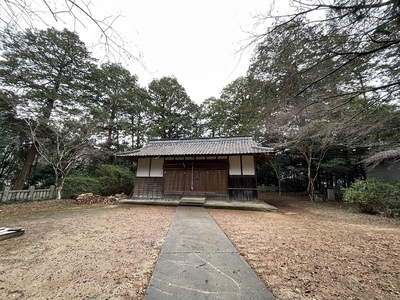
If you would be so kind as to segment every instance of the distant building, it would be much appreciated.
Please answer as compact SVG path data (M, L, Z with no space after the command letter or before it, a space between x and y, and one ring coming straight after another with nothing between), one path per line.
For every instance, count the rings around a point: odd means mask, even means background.
M230 137L226 138L205 138L170 140L152 140L139 150L117 154L117 157L136 162L137 168L134 184L133 198L160 199L179 199L183 197L194 196L204 197L215 200L240 200L245 201L257 199L258 195L257 186L256 165L265 163L273 157L275 153L272 148L258 146L251 137Z

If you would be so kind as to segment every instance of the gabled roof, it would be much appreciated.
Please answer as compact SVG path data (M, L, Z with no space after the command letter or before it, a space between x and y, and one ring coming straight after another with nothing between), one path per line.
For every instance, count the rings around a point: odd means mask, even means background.
M189 139L167 140L151 140L142 148L138 150L118 154L117 156L123 158L146 157L169 156L184 156L207 155L221 155L244 154L273 154L276 152L271 148L258 146L251 137L226 137L224 138L203 138Z

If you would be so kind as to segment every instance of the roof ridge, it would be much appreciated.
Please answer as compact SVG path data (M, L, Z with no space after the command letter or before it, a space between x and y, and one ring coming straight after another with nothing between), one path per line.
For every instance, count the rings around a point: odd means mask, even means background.
M242 139L243 140L252 140L254 139L250 136L237 136L233 137L215 137L211 138L203 137L195 138L175 139L158 139L150 140L149 139L148 144L161 143L174 143L193 142L199 141L203 142L208 140L209 141L221 141L238 140Z
M262 147L257 144L252 137L245 137L228 137L206 138L183 139L167 140L153 140L148 142L140 151L127 154L122 154L121 156L143 157L150 156L171 156L214 155L222 155L259 154L274 153L273 148Z

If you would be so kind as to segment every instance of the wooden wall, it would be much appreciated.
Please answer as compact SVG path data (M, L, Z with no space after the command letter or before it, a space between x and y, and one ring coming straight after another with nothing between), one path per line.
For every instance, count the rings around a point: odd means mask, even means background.
M258 197L258 192L257 187L256 176L251 176L242 175L238 176L229 176L229 200L242 201L255 201Z
M207 160L209 161L166 161L164 165L164 194L165 198L177 199L186 196L198 196L205 197L208 199L226 199L228 195L227 193L228 179L228 170L229 166L227 161Z
M133 194L133 198L154 198L179 199L185 196L199 196L217 200L228 200L251 201L257 199L257 186L255 172L255 162L253 155L234 155L232 156L183 157L149 158L139 158L137 172Z
M253 155L242 155L240 156L230 156L229 159L230 168L228 186L229 196L229 200L240 201L252 201L257 199L258 195L257 185L255 173L255 163Z
M163 178L161 177L136 177L134 181L134 188L132 196L133 198L156 199L162 199L163 197Z

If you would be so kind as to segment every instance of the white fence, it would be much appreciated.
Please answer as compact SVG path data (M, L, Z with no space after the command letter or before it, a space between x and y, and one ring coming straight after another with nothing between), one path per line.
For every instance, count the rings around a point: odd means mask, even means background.
M33 186L29 186L28 190L13 190L9 187L5 187L3 192L0 192L0 202L5 202L26 201L39 200L52 199L56 199L56 191L55 186L51 185L49 189L37 189Z

